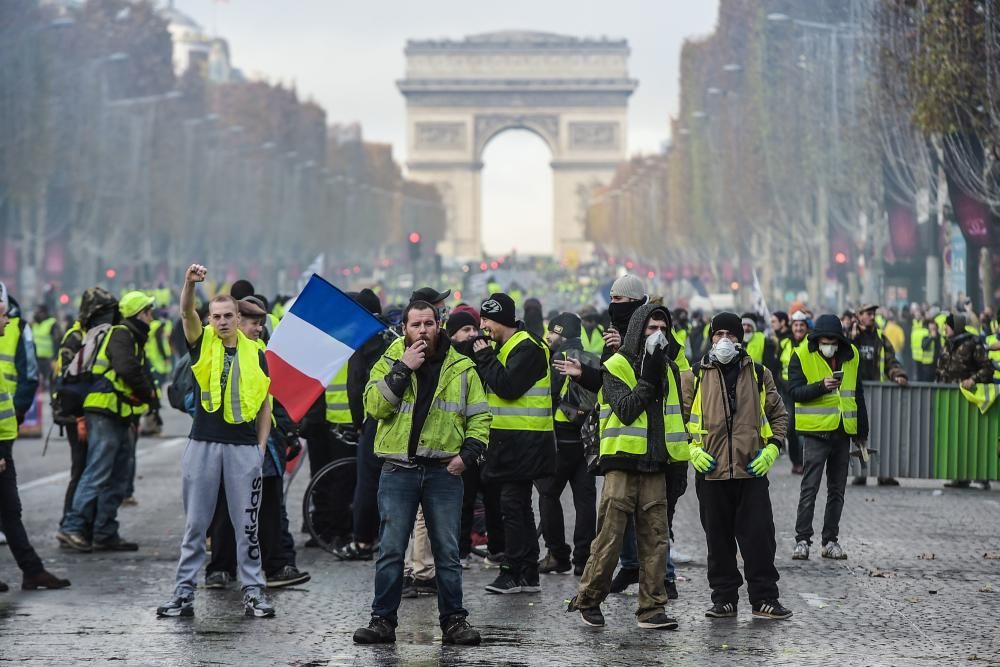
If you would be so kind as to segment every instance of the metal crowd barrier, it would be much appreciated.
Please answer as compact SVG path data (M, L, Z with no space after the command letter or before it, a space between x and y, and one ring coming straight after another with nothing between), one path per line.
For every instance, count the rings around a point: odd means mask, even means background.
M984 414L961 394L956 385L928 383L910 383L906 388L890 383L864 383L864 391L870 426L869 448L876 450L869 465L869 475L876 476L911 478L972 480L1000 480L1000 399Z

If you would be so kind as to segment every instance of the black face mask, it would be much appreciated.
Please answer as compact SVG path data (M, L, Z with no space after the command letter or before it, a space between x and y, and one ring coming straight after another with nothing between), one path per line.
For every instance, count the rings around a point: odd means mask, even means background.
M630 319L637 309L643 305L643 301L632 301L628 302L611 303L609 306L609 313L612 325L622 334L626 332Z

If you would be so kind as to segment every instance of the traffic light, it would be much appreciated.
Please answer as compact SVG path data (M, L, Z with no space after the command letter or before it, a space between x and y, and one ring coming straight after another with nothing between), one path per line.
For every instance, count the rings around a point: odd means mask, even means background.
M409 234L408 239L409 257L412 262L415 262L419 260L421 252L421 236L418 232L414 231Z

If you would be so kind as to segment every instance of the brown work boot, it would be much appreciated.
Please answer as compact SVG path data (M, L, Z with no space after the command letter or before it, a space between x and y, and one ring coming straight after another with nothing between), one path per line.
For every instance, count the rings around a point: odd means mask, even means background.
M22 590L36 590L40 588L49 589L58 589L68 587L72 584L68 579L62 579L57 577L46 570L42 570L39 574L29 575L25 574L22 581Z

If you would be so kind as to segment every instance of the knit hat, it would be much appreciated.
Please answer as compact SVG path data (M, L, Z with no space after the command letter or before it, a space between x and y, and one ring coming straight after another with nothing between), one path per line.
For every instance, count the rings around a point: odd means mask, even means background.
M567 312L563 312L550 321L548 327L548 331L555 333L567 339L580 337L581 333L581 321L579 317L573 313Z
M233 283L230 289L230 294L235 300L240 300L247 296L251 296L255 294L254 286L248 281L244 279L239 279Z
M154 304L155 298L139 291L132 291L125 294L119 302L119 309L123 317L127 319L133 317Z
M741 317L741 326L750 326L755 333L758 329L758 327L756 319L753 313L746 312Z
M790 318L792 322L799 321L808 321L808 317L804 311L798 310L793 313Z
M502 293L494 293L485 301L482 304L480 312L481 319L489 319L505 326L512 327L516 327L516 313L515 304L512 298L506 294Z
M626 274L614 281L610 290L610 297L623 297L638 300L644 300L646 296L645 286L642 280L637 276L630 274Z
M449 336L453 335L461 329L467 326L472 325L478 329L478 324L477 320L473 315L466 311L456 312L453 311L446 322L445 329Z
M740 336L742 331L742 324L741 319L736 313L724 311L714 315L711 324L710 335L714 336L717 331L726 331L733 335Z
M807 338L812 341L822 338L834 338L846 344L851 344L845 336L841 319L834 314L825 314L818 317L812 331Z
M455 315L455 314L464 312L468 314L472 317L477 328L479 327L481 323L479 311L471 306L463 303L455 307L451 312L449 319Z

